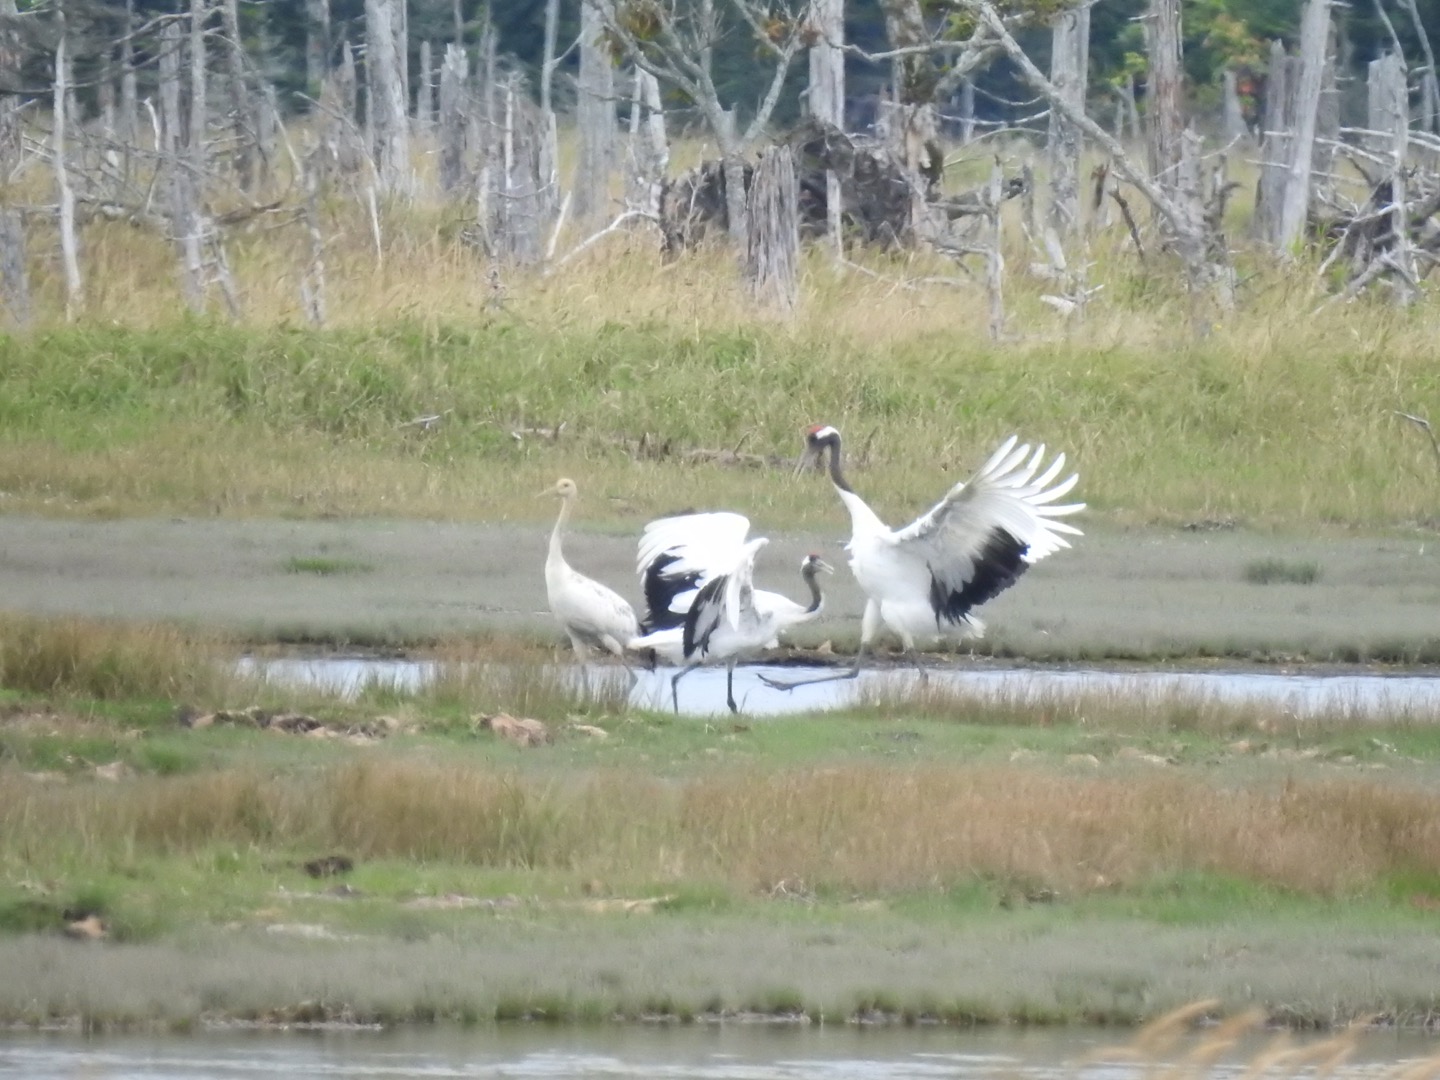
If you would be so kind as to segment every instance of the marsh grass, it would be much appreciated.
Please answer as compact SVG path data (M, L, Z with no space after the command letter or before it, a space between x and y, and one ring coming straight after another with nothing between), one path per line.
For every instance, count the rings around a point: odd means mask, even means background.
M362 560L322 555L323 556L297 556L287 559L282 566L286 572L294 574L310 574L320 576L333 576L371 572L374 568L373 565Z
M1389 877L1440 862L1440 796L1368 778L1294 778L1281 789L1224 790L1205 779L1141 764L1091 775L1045 765L891 767L857 764L781 769L721 769L664 781L623 768L561 773L369 758L291 774L269 776L240 766L177 777L139 777L120 784L44 784L0 770L0 866L61 862L98 872L138 856L189 857L214 849L345 852L356 858L454 862L491 869L553 872L625 885L710 881L742 897L786 884L831 895L904 894L978 881L1072 896L1155 885L1190 872L1231 877L1264 887L1322 897L1385 895Z
M237 326L174 319L173 284L156 270L174 261L165 244L136 260L134 231L97 226L95 257L116 269L123 310L97 296L96 319L0 343L0 486L12 506L45 512L132 513L164 509L243 514L398 514L440 518L537 519L543 512L529 496L564 471L601 493L589 521L627 521L696 498L799 524L830 518L834 498L822 483L781 484L770 471L686 462L685 451L731 449L792 459L803 425L822 419L842 427L856 451L855 481L888 517L915 511L978 465L989 446L1014 430L1066 450L1083 475L1082 497L1116 521L1398 524L1432 521L1435 472L1430 448L1389 411L1440 412L1425 304L1404 312L1366 303L1312 313L1317 297L1300 272L1256 271L1244 309L1203 340L1176 342L1173 328L1189 318L1183 294L1097 249L1095 277L1107 296L1078 327L1063 324L1037 299L1047 286L1020 276L1010 292L1020 341L987 342L980 291L916 283L946 268L923 257L872 259L877 278L839 272L818 252L805 261L802 312L785 324L755 314L723 253L704 253L664 266L641 236L621 237L549 279L513 275L502 310L482 309L479 265L441 221L421 215L398 226L383 268L374 268L363 228L341 240L327 267L337 283L334 330L297 330L285 267L302 256L257 236L238 244L231 261L247 287L248 320ZM558 440L532 432L566 424ZM439 414L430 428L410 421Z
M1071 728L1123 734L1197 733L1217 737L1252 735L1289 737L1300 743L1335 734L1374 732L1378 718L1363 700L1339 700L1303 714L1288 705L1228 700L1216 691L1149 685L1139 678L1131 685L1079 690L1057 686L962 687L937 678L922 682L908 674L869 681L856 689L853 712L894 720L921 717L977 725L1012 728ZM1427 730L1436 722L1433 710L1400 706L1385 713L1384 722L1388 730Z
M224 653L224 637L209 631L184 630L169 625L73 618L56 619L0 614L0 689L105 700L170 698L217 699L231 682L216 661Z
M1319 580L1321 573L1318 563L1311 561L1290 561L1273 558L1252 561L1244 567L1244 580L1253 584L1266 585L1279 583L1309 585Z

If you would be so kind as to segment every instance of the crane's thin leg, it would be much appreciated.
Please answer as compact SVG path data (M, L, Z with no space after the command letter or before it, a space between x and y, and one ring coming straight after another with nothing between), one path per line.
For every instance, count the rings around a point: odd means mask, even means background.
M918 673L921 683L928 685L928 670L922 663L919 652L915 649L912 643L906 647L904 654L914 665Z
M735 667L735 662L732 658L727 664L727 704L733 714L738 714L739 710L734 698L733 691L733 675Z
M671 680L672 686L672 702L675 712L679 715L678 696L678 683L684 676L700 665L692 662L680 670Z
M880 608L872 599L867 604L862 620L862 629L860 647L849 670L839 673L798 680L776 680L760 675L761 681L774 689L789 690L802 686L857 678L860 672L863 658L880 622Z
M865 653L865 644L863 643L849 669L843 672L810 678L790 681L784 680L776 680L764 675L758 676L765 685L775 689L788 691L801 686L853 679L857 678L860 673L862 660Z

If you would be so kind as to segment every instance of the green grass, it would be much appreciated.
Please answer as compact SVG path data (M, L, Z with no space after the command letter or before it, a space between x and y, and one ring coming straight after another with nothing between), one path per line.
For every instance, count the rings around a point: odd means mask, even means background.
M677 508L664 493L702 477L710 503L739 505L800 523L829 518L832 497L822 484L783 484L765 470L686 464L686 451L709 448L794 458L803 425L824 418L851 436L858 484L885 510L926 505L1012 430L1066 450L1083 475L1080 493L1098 513L1120 520L1182 522L1226 518L1276 524L1390 525L1432 518L1436 478L1427 447L1373 405L1384 400L1424 412L1440 410L1440 389L1420 327L1391 314L1372 341L1336 334L1323 318L1276 334L1254 323L1160 351L1145 336L994 346L973 335L899 331L894 341L761 324L683 329L662 321L598 325L499 317L484 322L408 323L332 331L192 324L155 330L86 327L0 340L0 486L14 508L93 513L394 514L453 519L542 516L531 495L564 472L606 492L627 515ZM512 437L512 431L564 421L562 438ZM407 421L439 410L444 422L423 432ZM607 501L593 500L589 519L607 520Z
M283 565L284 571L294 574L310 574L318 576L332 576L370 572L374 569L373 565L361 560L329 556L295 556L286 560Z
M1266 585L1278 583L1308 585L1318 581L1321 575L1320 567L1317 563L1309 561L1298 562L1272 558L1249 562L1244 569L1244 579L1252 584Z

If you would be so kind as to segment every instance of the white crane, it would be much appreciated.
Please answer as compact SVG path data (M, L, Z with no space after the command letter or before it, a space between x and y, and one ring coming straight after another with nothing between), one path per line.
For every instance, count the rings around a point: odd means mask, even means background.
M1036 474L1046 454L1043 444L1034 451L1011 435L967 482L956 484L931 510L903 529L888 528L847 482L842 470L841 435L833 426L816 425L807 430L805 447L797 472L828 454L829 477L851 517L852 535L847 547L854 576L867 596L859 649L852 667L843 673L790 682L762 679L780 690L810 683L857 677L864 654L882 623L896 633L923 678L926 674L915 648L916 637L934 639L949 633L978 636L984 627L972 611L1010 586L1033 563L1070 544L1063 534L1081 535L1080 530L1058 519L1082 510L1084 503L1053 505L1077 484L1078 474L1056 483L1066 459L1062 453L1040 475Z
M751 523L738 513L719 512L681 515L650 522L641 538L637 563L649 608L645 635L630 643L635 650L649 649L682 667L672 679L672 703L678 713L678 684L685 675L703 664L724 661L727 668L727 704L733 713L739 711L733 695L733 673L739 659L757 651L778 646L780 632L818 617L824 604L817 576L834 569L813 553L802 562L801 573L811 595L808 607L775 592L753 588L753 566L758 551L769 542L765 537L746 540Z
M589 649L600 649L619 658L633 682L636 677L625 658L625 651L640 633L639 622L631 605L611 589L575 570L565 560L562 549L562 533L568 521L577 492L575 481L561 477L554 486L541 494L560 497L561 508L550 537L545 569L548 604L553 614L568 636L581 666L582 677L588 693L587 657Z

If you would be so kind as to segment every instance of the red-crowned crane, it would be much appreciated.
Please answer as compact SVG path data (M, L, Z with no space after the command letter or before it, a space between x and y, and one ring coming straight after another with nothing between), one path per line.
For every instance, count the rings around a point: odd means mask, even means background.
M672 678L672 703L678 713L678 684L685 675L703 664L725 662L727 670L727 705L733 713L739 711L732 691L735 664L746 655L777 646L780 632L818 617L824 604L817 577L834 569L813 553L802 562L801 573L811 595L807 606L774 592L753 588L753 566L758 551L769 542L765 537L746 540L751 523L738 513L719 512L680 515L650 522L641 538L637 563L648 605L647 633L630 644L635 650L649 649L682 667Z
M637 678L625 658L626 650L640 633L639 621L631 605L611 589L575 570L565 560L562 549L562 533L568 522L578 491L574 480L562 477L552 488L540 494L560 497L561 508L550 537L545 569L548 604L554 616L568 636L581 666L582 679L588 692L586 661L589 649L599 649L618 657L633 681Z
M857 677L864 654L882 624L895 632L923 678L926 673L915 649L916 637L932 639L951 634L978 636L984 627L972 611L1012 585L1031 564L1069 545L1064 534L1081 535L1080 530L1060 519L1084 509L1084 503L1056 505L1079 481L1076 473L1057 483L1066 458L1061 453L1037 476L1046 453L1043 444L1033 451L1011 435L969 480L955 485L934 508L903 529L890 529L852 488L843 474L841 436L833 426L815 425L806 432L806 448L796 472L828 455L829 476L851 519L852 535L847 547L854 576L866 595L859 650L851 668L843 673L790 682L761 678L775 689Z

